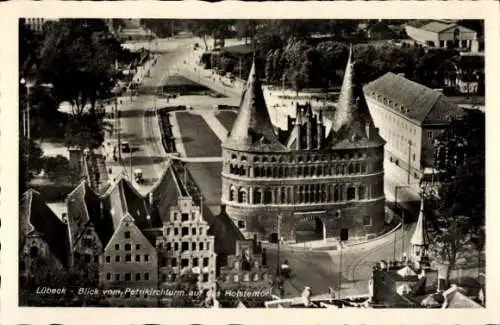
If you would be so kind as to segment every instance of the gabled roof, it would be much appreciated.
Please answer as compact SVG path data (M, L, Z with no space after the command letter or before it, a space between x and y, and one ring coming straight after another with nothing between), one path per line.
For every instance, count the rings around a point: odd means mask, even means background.
M413 269L408 266L406 266L397 271L397 273L402 277L415 276L417 275Z
M35 233L41 235L43 239L47 244L52 254L60 261L63 266L68 266L70 250L70 245L68 229L67 225L57 217L49 207L45 203L41 197L40 193L34 190L30 189L21 197L19 216L20 247L23 246L28 236Z
M461 288L456 286L452 286L447 290L442 293L445 299L445 305L442 307L449 308L482 308L482 306L471 299L465 295L465 291Z
M461 112L455 105L448 101L442 93L393 73L389 72L373 81L364 87L364 92L368 97L381 103L395 111L420 124L444 123L448 123L450 118L461 114Z
M73 244L77 242L88 224L92 224L102 244L106 246L111 237L125 216L129 215L133 218L136 225L141 229L161 227L163 218L169 216L169 210L172 205L176 205L179 197L190 196L180 180L171 162L152 190L145 196L141 195L135 188L122 174L103 195L99 195L92 190L86 181L82 181L68 196L67 200L68 210L68 221L71 233Z
M428 246L429 244L429 239L425 224L424 205L424 201L422 197L421 202L420 210L417 223L413 234L411 238L411 243L412 245L423 246Z
M171 206L177 205L177 200L181 197L188 197L190 196L184 185L181 181L178 174L174 168L173 163L170 163L168 167L164 171L160 179L147 196L152 196L152 213L157 220L165 220L165 218L169 218ZM148 204L150 203L148 197Z
M352 48L351 48L345 72L337 107L335 111L332 123L331 134L334 147L339 148L347 148L363 146L376 146L383 145L385 142L376 131L372 139L368 138L366 127L370 126L375 132L374 123L369 111L362 89L359 83L355 82L354 67L352 60Z
M88 224L92 224L102 244L105 246L125 215L130 214L134 219L136 224L140 227L150 227L161 224L149 216L149 209L145 200L127 179L122 176L115 182L111 186L104 194L99 195L92 190L86 181L82 181L68 196L67 200L68 208L68 222L70 227L73 245L79 240L82 233Z
M285 151L286 147L280 143L275 133L272 125L260 82L257 74L255 60L254 60L247 83L242 95L242 98L238 114L231 131L229 135L222 145L225 148L247 151Z

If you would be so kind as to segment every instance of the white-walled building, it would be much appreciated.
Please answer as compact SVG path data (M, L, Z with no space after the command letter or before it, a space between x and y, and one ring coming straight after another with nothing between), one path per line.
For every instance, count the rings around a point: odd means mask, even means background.
M458 116L462 111L447 100L442 93L407 79L402 76L390 72L364 86L364 91L369 109L376 127L380 130L380 134L387 142L385 146L385 157L403 171L404 178L400 182L411 184L418 184L424 168L433 166L433 141L448 125L451 117Z
M479 45L477 37L477 32L465 27L452 22L439 21L435 20L417 20L409 22L405 25L405 29L408 36L414 40L420 45L431 48L451 48L458 49L462 51L468 51L477 52L479 49Z

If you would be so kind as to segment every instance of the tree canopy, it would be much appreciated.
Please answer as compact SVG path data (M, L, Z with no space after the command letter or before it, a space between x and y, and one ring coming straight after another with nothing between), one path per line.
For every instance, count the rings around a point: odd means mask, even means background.
M448 143L458 143L465 139L467 143L466 148L466 158L464 163L452 169L451 179L443 185L437 205L437 213L433 213L430 220L434 251L438 257L449 263L450 269L454 267L458 257L466 247L473 244L480 252L483 248L484 243L485 207L485 123L484 114L479 111L471 111L463 117L452 121L450 127L440 138Z
M119 53L120 46L116 39L112 36L103 20L95 19L62 19L50 27L41 48L39 72L40 79L53 84L55 96L61 101L67 101L71 103L77 116L82 114L85 107L90 104L90 109L94 111L97 100L108 95L114 84L114 63Z

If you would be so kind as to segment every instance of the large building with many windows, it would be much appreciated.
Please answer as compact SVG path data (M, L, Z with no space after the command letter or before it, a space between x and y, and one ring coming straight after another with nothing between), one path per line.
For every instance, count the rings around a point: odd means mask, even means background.
M387 141L385 148L385 157L396 166L394 175L404 184L418 185L426 167L434 167L434 140L449 124L451 118L460 116L463 112L450 102L440 91L434 90L393 73L389 72L365 86L364 91L369 108L375 124L380 131L380 135Z
M385 142L379 135L371 117L360 85L354 82L353 62L350 55L347 65L338 106L330 130L325 127L322 114L314 115L310 105L297 106L297 116L289 130L277 132L271 123L254 61L242 100L238 115L231 131L223 144L222 193L222 204L226 206L226 212L247 238L257 237L274 240L281 237L285 240L299 240L298 232L307 232L319 238L338 236L342 228L348 229L352 237L374 236L382 230L384 222L383 161Z

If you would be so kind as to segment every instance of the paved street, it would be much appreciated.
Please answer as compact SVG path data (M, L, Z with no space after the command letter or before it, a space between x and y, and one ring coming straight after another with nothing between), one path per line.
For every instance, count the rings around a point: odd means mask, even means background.
M155 183L161 175L167 160L167 156L161 142L161 136L155 111L155 107L160 105L157 96L138 93L141 94L133 98L132 102L120 106L122 117L120 120L122 142L127 140L132 148L132 153L122 153L122 159L121 164L125 171L126 175L130 176L131 171L137 168L142 169L145 182L137 187L141 192L146 193ZM144 78L140 88L159 88L164 84L175 66L181 62L188 49L187 41L183 39L178 43L171 44L172 40L158 40L158 44L163 44L170 49L176 49L176 51L167 52L158 56L156 65L151 68L149 78Z
M154 112L155 106L160 107L159 99L152 95L138 95L131 104L123 106L123 118L121 119L122 139L128 141L134 149L131 161L128 153L123 155L123 167L129 168L128 162L132 163L132 169L142 168L146 182L140 189L145 193L159 177L168 157L161 144L157 118ZM228 130L215 118L212 106L220 102L233 103L239 99L240 93L239 88L230 88L208 78L202 78L182 61L191 54L189 45L178 46L176 51L164 53L158 57L157 64L152 68L150 78L145 78L141 86L145 88L157 88L163 85L170 74L177 72L214 90L225 94L227 98L219 99L207 98L206 103L201 96L182 96L168 104L174 105L184 105L192 107L193 117L202 118L210 128L214 136L223 140ZM294 276L285 282L285 296L297 296L306 285L311 286L316 293L324 293L331 287L337 290L339 281L339 251L313 251L297 248L293 251L282 249L280 261L288 260L293 269ZM401 229L384 238L345 251L342 255L342 295L363 294L367 292L367 283L373 263L382 259L390 259L393 255L396 246L396 256L401 256ZM218 213L218 202L212 200L220 197L220 173L214 170L219 168L218 157L198 157L205 155L190 156L186 158L200 163L188 166L206 198L207 207L213 215ZM277 256L275 246L268 246L268 264L275 269ZM401 189L397 196L400 202L416 199L415 195L405 189ZM392 201L395 182L386 176L386 195ZM406 225L405 250L409 247L409 239L413 225ZM198 141L196 137L207 137L195 132L191 141ZM184 130L178 130L181 137ZM213 167L203 169L204 165ZM393 244L396 236L396 245Z

